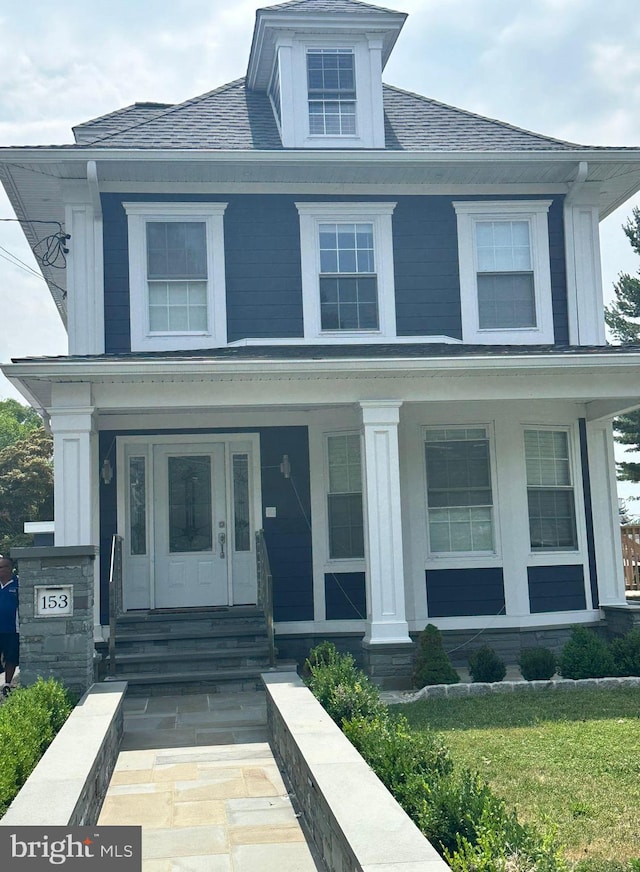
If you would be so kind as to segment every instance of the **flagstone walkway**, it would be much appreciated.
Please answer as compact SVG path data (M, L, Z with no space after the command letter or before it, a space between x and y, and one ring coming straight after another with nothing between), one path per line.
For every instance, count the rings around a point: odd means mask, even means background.
M174 696L125 698L125 731L119 755L98 823L104 825L142 825L143 849L143 872L326 872L313 846L308 843L267 740L265 693L242 692L229 694L189 694Z

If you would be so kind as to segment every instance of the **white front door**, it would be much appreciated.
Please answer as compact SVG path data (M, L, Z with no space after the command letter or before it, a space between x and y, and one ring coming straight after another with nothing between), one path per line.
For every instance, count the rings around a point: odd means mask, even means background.
M225 445L221 443L213 445L154 445L155 608L165 608L225 605L229 603Z
M206 436L186 435L178 443L175 437L152 437L134 436L123 438L118 447L120 476L119 503L120 534L123 539L123 593L125 610L156 608L180 608L248 604L257 603L255 532L261 523L259 440L256 434L227 434Z

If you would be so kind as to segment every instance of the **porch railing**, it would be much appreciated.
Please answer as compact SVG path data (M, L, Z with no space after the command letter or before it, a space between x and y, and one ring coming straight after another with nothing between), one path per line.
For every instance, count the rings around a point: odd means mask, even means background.
M122 537L115 534L112 538L110 562L108 594L109 608L109 675L115 674L115 649L116 621L117 617L122 611Z
M269 649L269 662L271 667L275 666L276 655L273 620L273 582L263 529L256 532L256 547L258 594L258 606L263 609L266 618Z
M640 590L640 525L623 525L621 529L622 548L625 585L625 590L636 591Z

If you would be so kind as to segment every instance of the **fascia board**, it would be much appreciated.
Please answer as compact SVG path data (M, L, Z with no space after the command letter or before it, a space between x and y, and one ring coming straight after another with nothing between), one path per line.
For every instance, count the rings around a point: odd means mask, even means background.
M437 375L475 375L479 373L505 375L527 372L565 373L569 370L585 374L611 370L629 371L632 367L640 369L640 353L626 353L623 359L618 355L571 354L550 359L549 355L514 355L507 358L501 356L445 357L421 359L362 357L357 359L291 360L260 359L242 360L203 360L196 357L179 360L92 361L67 359L19 361L0 367L7 377L18 379L37 378L53 381L129 378L142 379L151 377L168 378L182 377L186 379L222 375L239 377L298 376L308 380L316 376L324 378L332 374L372 375L377 372L402 375L414 373Z

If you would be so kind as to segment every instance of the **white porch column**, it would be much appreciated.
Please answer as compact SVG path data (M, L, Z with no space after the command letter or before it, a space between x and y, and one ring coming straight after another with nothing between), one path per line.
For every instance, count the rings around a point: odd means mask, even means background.
M94 408L89 404L90 390L89 385L54 385L52 407L49 411L54 443L54 484L55 546L88 545L97 544L98 491L97 436L94 426Z
M378 644L394 645L411 643L405 612L405 604L398 440L399 410L402 402L392 401L387 402L362 401L361 405L364 439L364 487L365 505L368 620L364 642L371 645Z

